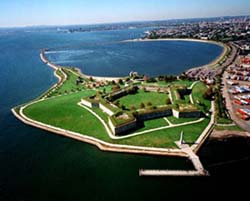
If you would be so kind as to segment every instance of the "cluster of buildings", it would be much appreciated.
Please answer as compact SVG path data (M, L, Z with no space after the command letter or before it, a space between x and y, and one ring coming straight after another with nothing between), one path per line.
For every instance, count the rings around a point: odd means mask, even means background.
M250 61L250 58L243 56L239 56L239 64L232 67L229 67L226 72L227 73L226 77L227 81L227 83L230 87L228 91L232 96L233 100L233 104L235 109L235 112L240 119L245 120L250 120L250 65L248 65L248 61Z
M185 73L187 77L191 79L204 81L206 84L210 85L215 83L215 79L217 75L220 75L223 71L223 69L221 68L211 68L208 66L209 67L204 67L191 69L189 70Z
M250 54L250 40L248 39L244 39L246 40L242 40L234 41L234 45L240 50L240 55L246 56L246 55Z
M242 58L241 59L241 63L242 67L249 68L250 66L250 55L247 56Z
M244 120L249 120L250 118L250 109L238 109L237 114Z
M167 27L161 28L151 31L147 34L147 38L194 38L206 40L229 41L244 39L250 36L250 16L244 17L234 17L203 20L193 22L181 23L182 24L177 23Z
M229 89L229 93L236 95L239 94L250 93L250 86L234 86Z
M241 81L250 81L250 67L246 68L248 67L240 67L234 66L236 67L232 67L228 68L227 73L228 73L226 77L228 80ZM238 82L232 82L228 81L228 84L231 85L236 85L234 84Z

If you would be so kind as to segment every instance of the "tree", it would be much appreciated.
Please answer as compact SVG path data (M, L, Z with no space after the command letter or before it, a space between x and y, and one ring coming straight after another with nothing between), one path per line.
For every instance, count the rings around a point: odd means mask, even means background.
M171 105L172 103L171 104L171 100L172 99L168 98L166 100L166 105Z
M208 100L212 100L214 95L214 92L212 87L210 87L204 92L203 97L204 99Z
M147 106L150 107L152 106L152 103L151 102L147 102Z
M122 79L119 79L118 83L121 85L123 85L124 84Z
M123 104L121 107L122 110L126 110L126 108Z
M130 108L132 110L136 110L136 108L133 104Z
M144 109L145 108L145 104L143 103L141 103L140 106L141 109Z
M114 102L114 106L115 104L118 108L120 106L120 102L121 101L117 100Z
M112 91L115 92L120 90L120 86L118 84L115 84L114 86L113 84Z

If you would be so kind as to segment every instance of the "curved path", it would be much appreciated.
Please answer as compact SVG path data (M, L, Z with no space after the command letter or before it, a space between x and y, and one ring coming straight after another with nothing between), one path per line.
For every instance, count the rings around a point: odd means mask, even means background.
M124 136L120 136L120 137L113 135L108 126L102 118L97 114L89 108L85 106L80 103L78 103L78 105L89 111L91 113L102 123L106 130L110 138L114 140L128 139L129 138L134 137L145 134L150 133L156 131L164 130L170 128L174 128L189 125L199 123L205 120L202 118L198 120L190 122L188 122L180 124L175 124L169 123L169 125L167 126L157 128L153 129L150 129L145 131L139 132L132 134Z
M66 130L64 129L53 126L40 122L33 120L26 116L23 112L25 108L31 105L39 102L44 101L44 99L40 99L42 100L35 101L24 106L20 108L20 110L18 114L15 110L16 109L12 109L12 113L20 120L24 123L31 126L35 127L64 136L84 142L97 146L100 150L107 151L126 153L144 154L153 155L172 156L187 157L187 154L181 150L177 149L158 148L148 147L137 146L121 145L108 143L93 137L75 132Z

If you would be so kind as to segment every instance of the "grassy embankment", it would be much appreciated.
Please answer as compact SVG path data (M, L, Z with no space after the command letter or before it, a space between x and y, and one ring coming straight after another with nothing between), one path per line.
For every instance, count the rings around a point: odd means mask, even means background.
M163 93L151 92L144 92L143 90L139 90L138 93L132 95L128 95L123 97L120 99L119 98L120 103L126 107L126 109L130 109L132 105L133 106L137 109L140 109L140 104L143 103L146 107L147 103L151 103L153 107L154 106L165 105L168 98L168 95Z
M192 95L194 102L194 103L197 108L205 113L208 112L211 108L211 101L209 100L207 100L203 98L203 94L207 91L207 88L205 84L201 82L198 83L194 85L196 86L194 86L192 91Z
M76 104L82 99L80 98L88 97L95 94L96 90L84 90L79 92L75 91L75 93L69 94L64 93L67 90L76 89L75 79L78 77L72 74L62 87L57 89L58 91L56 94L62 93L64 94L32 105L24 110L25 115L37 121L61 128L76 132L95 137L104 141L112 143L140 146L161 147L176 147L174 142L179 139L181 131L184 131L186 140L193 142L198 138L202 131L207 125L209 120L206 120L200 123L193 125L184 126L176 128L171 128L146 134L139 136L121 140L114 140L110 139L103 126L96 117L83 108L80 107ZM142 131L169 125L164 119L157 119L144 122L144 127L143 127L137 131ZM166 99L167 94L153 94L157 99L155 104L164 103ZM93 110L107 122L108 116L98 109ZM179 119L178 122L172 122L175 123L183 123L191 120L183 119ZM138 105L141 101L146 94L143 94L140 101L136 98ZM131 100L128 100L127 104L129 105ZM153 103L155 100L149 100ZM164 101L159 99L164 98Z

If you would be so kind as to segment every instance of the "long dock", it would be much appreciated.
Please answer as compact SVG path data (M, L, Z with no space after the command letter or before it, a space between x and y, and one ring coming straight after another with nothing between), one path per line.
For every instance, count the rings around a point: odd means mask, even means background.
M139 170L139 176L208 176L209 174L204 168L199 158L193 151L190 146L177 142L176 144L180 147L182 151L186 153L193 164L195 170L192 171L188 170L145 170L143 169Z
M175 170L145 170L141 169L140 171L139 169L139 176L168 176L168 177L173 176L178 176L182 177L186 176L190 177L188 176L201 176L199 172L195 171L183 171L179 170L181 171Z

